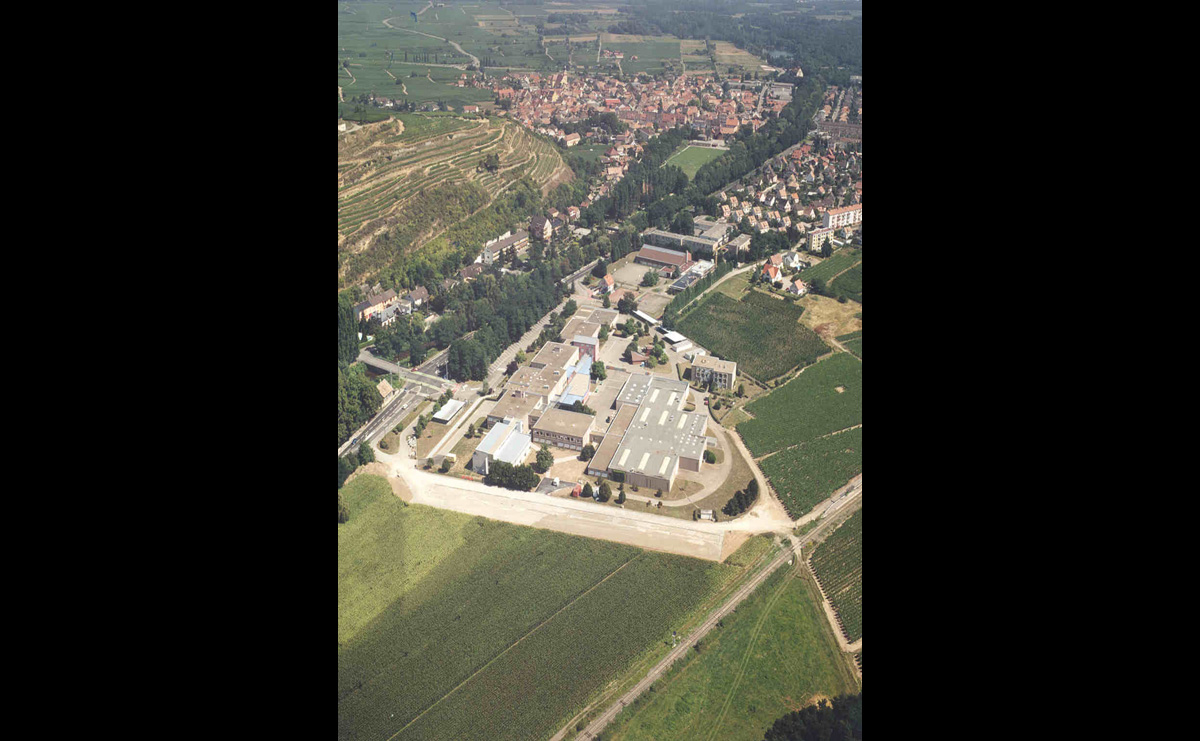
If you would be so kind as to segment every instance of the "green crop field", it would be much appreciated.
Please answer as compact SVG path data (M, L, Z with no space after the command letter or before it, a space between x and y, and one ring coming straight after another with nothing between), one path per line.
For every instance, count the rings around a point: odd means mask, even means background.
M339 4L338 21L339 83L347 99L371 92L388 97L420 104L442 100L458 109L462 104L490 101L494 96L476 89L450 87L464 70L416 63L465 66L473 62L471 55L496 65L544 71L556 68L536 44L535 23L520 24L496 2L485 1L469 6L433 7L420 14L417 21L411 20L410 11L421 11L426 2L360 2ZM420 77L410 79L409 74L416 68ZM403 92L396 78L404 81L407 92ZM343 60L351 65L348 70L339 67ZM459 52L450 42L456 43L463 48ZM424 78L428 71L434 82Z
M693 178L700 167L724 154L726 150L716 149L708 147L684 146L670 157L663 165L675 165L683 170L689 179Z
M783 450L762 460L760 467L792 518L800 518L862 471L862 427L840 433L815 439L793 448Z
M685 317L677 322L677 330L722 358L737 362L739 372L747 374L759 381L766 381L779 376L797 366L810 364L830 349L813 330L799 323L803 309L787 301L775 299L758 292L750 292L743 301L736 301L719 292L713 292L695 305Z
M537 529L523 527L401 502L381 477L361 476L340 491L350 511L350 522L339 527L339 643L338 654L339 738L397 739L454 738L522 739L548 736L579 711L596 691L648 652L669 650L670 632L695 619L697 610L748 568L744 562L713 563Z
M817 279L827 282L832 277L845 270L861 259L861 252L850 248L842 248L816 265L800 272L798 277L807 282Z
M851 642L857 641L862 635L862 511L860 510L842 525L813 552L811 559L812 566L843 625L846 639Z
M786 384L755 400L744 408L756 418L738 424L737 430L754 456L759 457L798 443L804 443L826 434L851 427L862 422L862 362L845 353L838 353L807 368Z
M604 732L604 738L613 741L758 741L778 717L791 710L811 703L813 698L857 691L856 683L822 612L819 594L811 583L796 577L786 566L766 580L742 605L702 641L701 652L689 651L653 689L617 716Z
M620 69L627 74L635 74L641 72L655 73L665 71L669 62L678 70L682 67L680 60L680 41L669 37L662 40L636 42L624 41L604 41L603 49L624 53L624 59L620 61ZM638 60L633 60L632 56L637 56ZM602 58L601 62L609 61Z
M862 359L862 339L861 337L854 340L847 341L842 343L850 352L860 359Z

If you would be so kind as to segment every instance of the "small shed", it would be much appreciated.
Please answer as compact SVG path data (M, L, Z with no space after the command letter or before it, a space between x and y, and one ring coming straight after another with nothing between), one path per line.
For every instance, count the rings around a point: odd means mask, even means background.
M451 399L440 409L433 416L433 420L444 424L450 421L465 405L463 401Z

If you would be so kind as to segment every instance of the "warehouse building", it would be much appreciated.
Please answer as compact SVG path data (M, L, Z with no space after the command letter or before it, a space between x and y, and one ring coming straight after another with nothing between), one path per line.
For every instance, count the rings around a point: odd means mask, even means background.
M617 478L638 486L669 491L679 470L700 471L703 464L703 453L708 444L706 414L683 412L688 396L688 383L660 376L646 374L630 376L615 402L618 413L587 469L588 474L612 478Z
M659 269L667 269L671 271L672 276L678 276L691 267L693 263L690 251L680 251L652 246L644 245L633 259L635 263L647 265Z

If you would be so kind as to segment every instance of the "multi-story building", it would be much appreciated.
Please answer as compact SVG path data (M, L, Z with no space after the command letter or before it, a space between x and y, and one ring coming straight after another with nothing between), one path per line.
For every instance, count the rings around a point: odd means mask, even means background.
M814 229L808 233L807 240L807 247L809 251L815 253L820 252L825 242L826 238L832 239L836 228L830 227L824 227L822 228Z
M862 203L828 210L824 213L822 219L822 225L825 229L831 227L835 229L850 226L862 222Z
M547 444L572 450L582 450L588 437L595 418L590 415L557 408L551 408L541 415L533 428L532 440L536 444Z
M493 265L498 259L502 262L509 259L522 248L529 244L529 234L523 230L519 230L514 234L507 232L500 237L484 244L482 255L482 262L487 265Z
M733 389L736 383L737 363L730 361L719 360L709 355L703 355L695 358L692 367L693 379L703 384L712 382L715 388L722 389Z

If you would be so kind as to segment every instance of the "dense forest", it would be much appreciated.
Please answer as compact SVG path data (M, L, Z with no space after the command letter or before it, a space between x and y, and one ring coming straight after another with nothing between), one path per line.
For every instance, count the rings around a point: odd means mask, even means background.
M764 741L862 741L862 692L855 695L845 695L834 698L832 702L822 700L820 704L789 713L778 719L765 734Z

